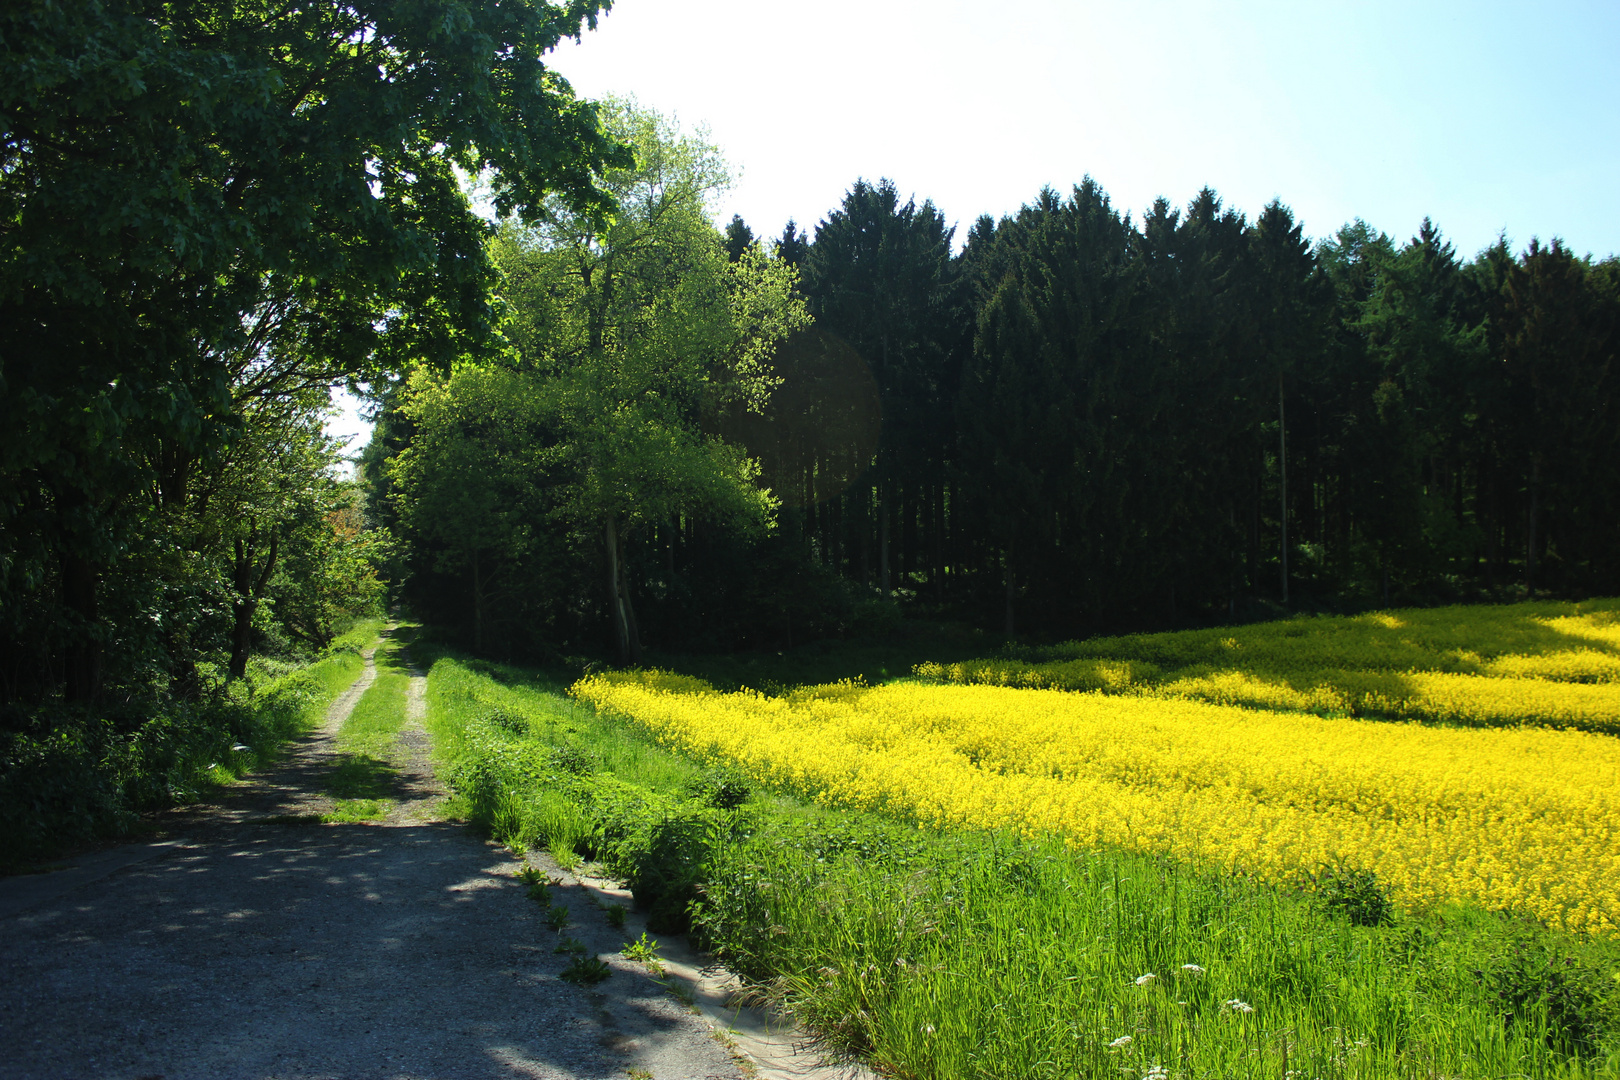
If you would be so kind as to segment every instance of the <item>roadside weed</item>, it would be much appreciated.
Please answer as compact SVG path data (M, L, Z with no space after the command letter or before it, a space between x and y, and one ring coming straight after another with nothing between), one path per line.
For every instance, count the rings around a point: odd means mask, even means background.
M658 956L659 943L643 932L635 942L627 942L620 952L626 959L644 964L655 976L663 976L665 972L662 958Z
M565 981L581 986L593 986L610 977L612 973L611 967L597 957L579 956L557 976Z
M379 820L386 817L390 804L388 800L374 799L339 799L332 811L320 815L320 822L325 823L356 823Z

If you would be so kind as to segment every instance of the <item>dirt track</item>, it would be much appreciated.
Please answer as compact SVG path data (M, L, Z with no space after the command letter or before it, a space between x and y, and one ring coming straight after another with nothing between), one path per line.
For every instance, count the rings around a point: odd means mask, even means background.
M64 871L0 882L0 1078L344 1078L624 1077L639 1069L658 1079L741 1077L738 1065L701 1018L624 960L597 990L582 990L556 978L569 959L551 952L555 939L515 878L511 854L434 815L442 796L429 768L427 735L420 727L421 682L412 680L409 721L396 746L397 803L385 822L373 825L283 824L266 819L319 813L330 805L320 791L334 755L332 738L364 686L333 705L323 729L296 743L276 766L173 822L176 841L106 851ZM618 937L589 905L572 903L581 937L594 949L615 949Z

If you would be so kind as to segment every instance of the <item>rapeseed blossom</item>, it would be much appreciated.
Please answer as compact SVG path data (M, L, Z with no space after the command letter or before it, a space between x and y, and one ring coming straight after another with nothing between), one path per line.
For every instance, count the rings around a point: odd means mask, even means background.
M834 806L883 811L939 828L1004 828L1030 835L1056 833L1081 849L1108 846L1166 854L1207 866L1225 866L1279 880L1329 864L1370 868L1409 907L1468 900L1493 909L1519 910L1569 930L1606 934L1620 932L1620 743L1609 736L1534 728L1458 728L1330 718L1172 699L984 686L835 684L772 698L753 692L719 693L694 680L653 673L590 676L573 687L577 697L632 718L660 739L702 758L728 762L764 781Z
M1546 726L1620 734L1620 600L1381 612L1345 618L1300 618L1239 628L1094 639L1045 649L1033 662L1003 658L917 665L916 674L933 681L1188 699L1253 708L1484 726Z

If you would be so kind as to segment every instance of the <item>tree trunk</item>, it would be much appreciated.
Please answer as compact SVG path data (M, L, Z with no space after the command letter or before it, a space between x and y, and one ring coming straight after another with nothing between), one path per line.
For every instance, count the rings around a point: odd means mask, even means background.
M254 571L256 528L252 528L246 540L238 539L235 543L235 564L233 568L233 582L236 593L233 603L233 620L229 674L231 678L244 678L252 642L252 620L260 599L274 569L278 555L278 538L272 536L269 551L264 564L256 575Z
M872 582L870 522L872 497L873 493L869 485L861 493L861 513L858 520L853 525L860 544L860 558L862 582L863 589L870 589Z
M889 492L890 484L880 475L877 492L877 510L879 518L879 558L880 584L883 595L887 597L891 595L890 545L890 525L891 511Z
M66 651L64 697L69 703L92 704L99 696L103 675L103 657L99 637L98 570L89 559L63 551L60 559L62 579L62 597L64 605L75 617L71 630L72 640Z
M1279 441L1280 497L1280 556L1281 602L1286 607L1289 603L1288 512L1286 425L1285 421L1283 378L1279 372Z
M1528 528L1526 570L1526 585L1528 598L1534 600L1536 591L1536 584L1539 499L1540 461L1533 456L1531 464L1529 495Z
M931 543L933 562L931 576L933 580L936 604L943 608L945 601L945 589L944 484L933 486L931 493Z
M608 594L614 622L616 650L622 664L639 664L641 659L639 633L630 599L623 563L623 539L617 528L615 516L609 512L605 522L604 539L608 555Z
M1005 611L1004 632L1010 638L1015 632L1015 613L1014 609L1015 593L1015 582L1012 558L1010 548L1005 558Z
M1499 552L1498 516L1492 479L1482 466L1479 474L1478 489L1476 496L1476 519L1480 525L1484 536L1484 573L1487 590L1495 591L1497 583L1497 571Z
M1262 493L1264 466L1264 456L1262 451L1257 471L1254 475L1253 497L1250 503L1248 546L1248 568L1247 583L1252 595L1257 597L1261 588L1259 571Z

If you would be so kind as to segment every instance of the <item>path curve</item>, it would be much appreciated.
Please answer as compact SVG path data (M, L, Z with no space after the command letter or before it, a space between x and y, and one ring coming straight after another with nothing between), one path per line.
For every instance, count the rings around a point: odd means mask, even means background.
M705 1024L650 979L622 971L597 990L582 990L557 978L569 958L551 952L555 938L516 878L511 854L436 816L443 793L430 768L420 672L407 684L411 714L395 746L396 804L378 824L311 824L310 815L331 804L320 785L335 756L334 736L377 672L370 655L361 681L332 704L320 729L295 742L275 766L173 820L185 840L113 849L56 874L0 881L0 1078L163 1078L167 1080L382 1078L625 1078L636 1070L662 1080L735 1080L744 1074Z

